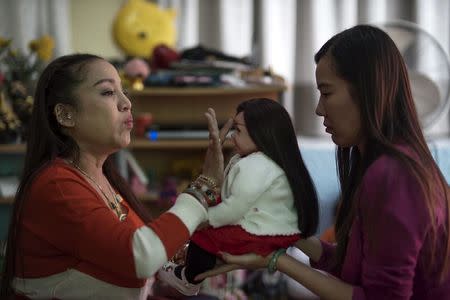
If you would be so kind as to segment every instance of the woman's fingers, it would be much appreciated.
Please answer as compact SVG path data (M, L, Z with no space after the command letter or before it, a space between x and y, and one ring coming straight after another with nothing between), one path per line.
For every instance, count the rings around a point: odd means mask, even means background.
M233 125L233 119L231 118L227 120L227 121L220 130L219 133L219 139L221 140L221 144L223 144L225 140L228 133L232 127Z
M211 144L211 140L215 145L220 145L219 129L218 128L217 121L216 119L214 110L210 107L207 112L205 114L206 117L208 122L208 126L210 142Z
M240 269L256 269L263 268L267 266L267 259L259 255L252 253L245 254L241 255L232 255L228 253L221 252L221 257L225 264L218 266L213 269L198 275L195 278L195 280L202 280L206 278L228 272L233 270Z
M263 257L259 255L253 253L249 253L240 255L233 255L226 253L221 253L221 256L224 261L228 264L234 264L239 265L246 268L259 268L265 266L262 262Z
M203 166L203 174L214 179L219 187L220 187L223 180L223 168L224 160L222 151L221 142L219 136L219 131L215 114L214 110L210 107L205 114L208 123L209 137L209 144L206 153L205 160Z
M225 140L227 135L231 128L233 124L233 119L228 119L227 121L219 131L216 115L214 109L210 108L209 107L205 115L208 121L208 127L210 139L216 144L222 146Z
M233 264L225 264L200 274L195 277L195 280L198 281L202 280L206 278L218 275L232 271L240 268L239 265Z

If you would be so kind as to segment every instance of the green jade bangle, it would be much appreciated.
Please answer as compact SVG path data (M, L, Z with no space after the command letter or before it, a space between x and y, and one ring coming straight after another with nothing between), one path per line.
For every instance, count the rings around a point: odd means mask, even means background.
M286 253L286 249L282 248L280 249L278 249L272 256L267 267L270 274L272 274L276 272L277 270L277 263L278 259L281 255Z

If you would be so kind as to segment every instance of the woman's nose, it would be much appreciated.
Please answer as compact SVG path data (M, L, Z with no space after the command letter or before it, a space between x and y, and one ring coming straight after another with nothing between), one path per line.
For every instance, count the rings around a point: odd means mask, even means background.
M322 102L319 98L319 100L315 110L316 115L320 116L324 116L325 114Z
M124 94L122 94L121 99L119 105L119 110L122 111L126 111L131 110L131 106L132 106L130 99Z

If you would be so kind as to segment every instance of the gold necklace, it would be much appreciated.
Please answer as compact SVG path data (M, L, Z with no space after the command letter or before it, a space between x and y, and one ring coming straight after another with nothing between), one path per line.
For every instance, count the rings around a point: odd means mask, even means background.
M121 195L114 192L113 192L112 188L108 185L110 192L113 197L114 201L111 201L101 186L86 172L73 162L70 162L71 164L93 183L96 185L107 201L110 207L117 215L118 216L120 221L122 222L126 219L127 215L127 213L122 212L122 207L123 207L121 203L123 199L122 199Z

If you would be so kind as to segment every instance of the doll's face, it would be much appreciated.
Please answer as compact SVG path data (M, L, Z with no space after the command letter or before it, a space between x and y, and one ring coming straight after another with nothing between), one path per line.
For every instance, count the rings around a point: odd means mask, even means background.
M248 133L244 118L244 112L240 112L235 116L234 121L234 130L232 135L232 139L236 152L241 156L245 156L254 152L257 151L257 147L252 139Z

